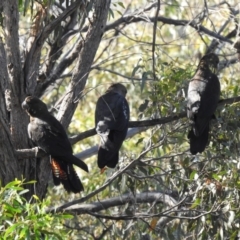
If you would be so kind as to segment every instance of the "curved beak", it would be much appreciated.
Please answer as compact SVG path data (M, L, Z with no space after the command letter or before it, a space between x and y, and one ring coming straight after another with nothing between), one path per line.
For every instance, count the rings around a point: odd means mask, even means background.
M25 100L21 103L23 104L21 105L24 110L28 110L29 109L29 105L27 104Z

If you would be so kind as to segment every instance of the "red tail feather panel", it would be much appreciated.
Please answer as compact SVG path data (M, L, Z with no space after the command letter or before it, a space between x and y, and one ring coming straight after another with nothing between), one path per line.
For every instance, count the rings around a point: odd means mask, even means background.
M67 180L68 176L67 178L67 173L62 169L61 168L59 164L56 160L52 158L51 165L52 170L53 174L55 177L63 180Z

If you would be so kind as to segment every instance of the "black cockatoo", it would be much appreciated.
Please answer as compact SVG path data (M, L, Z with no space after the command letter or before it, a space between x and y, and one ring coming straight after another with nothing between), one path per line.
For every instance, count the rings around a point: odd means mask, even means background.
M96 105L95 116L95 124L96 132L100 135L101 141L98 152L98 167L104 171L105 166L111 168L115 168L118 162L119 158L119 151L124 140L126 136L128 128L129 116L130 116L129 107L128 103L125 97L127 93L126 87L119 83L111 85L106 92L106 93L99 98Z
M218 56L213 53L211 53L202 57L199 64L194 76L191 80L189 84L188 90L187 105L187 115L190 120L190 123L192 128L187 136L190 140L190 152L195 155L195 154L203 152L208 142L209 129L209 125L212 118L214 118L214 113L217 107L220 95L220 83L218 78L215 73L219 60Z
M61 182L64 187L68 192L72 192L77 193L84 190L83 186L76 172L73 167L73 164L88 172L88 168L86 164L81 160L75 157L73 154L72 148L67 135L63 127L59 121L55 117L51 115L47 108L46 104L36 97L28 96L22 104L22 108L30 115L30 122L28 125L28 134L30 139L40 148L44 151L51 156L51 164L54 184L58 186Z

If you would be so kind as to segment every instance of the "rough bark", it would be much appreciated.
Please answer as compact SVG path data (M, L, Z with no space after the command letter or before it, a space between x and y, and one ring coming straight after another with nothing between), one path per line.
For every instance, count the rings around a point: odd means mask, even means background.
M19 112L19 96L22 90L21 83L21 74L20 55L17 43L19 39L18 34L18 6L16 1L11 0L2 2L3 13L5 17L4 20L4 45L1 39L0 46L0 54L1 52L0 60L1 66L0 73L1 77L0 94L1 111L0 116L0 134L1 138L0 143L0 175L1 183L4 185L10 181L17 177L20 178L20 168L14 150L16 146L19 148L24 147L17 141L17 137L21 134L22 128L19 129L15 127L19 119L18 119L17 115Z
M8 182L14 179L14 177L20 177L19 173L20 173L15 155L14 148L12 143L10 130L9 127L9 115L8 111L11 107L9 96L10 90L8 74L7 65L7 59L5 50L4 45L2 39L0 39L0 66L1 64L0 73L0 137L0 178L3 185Z

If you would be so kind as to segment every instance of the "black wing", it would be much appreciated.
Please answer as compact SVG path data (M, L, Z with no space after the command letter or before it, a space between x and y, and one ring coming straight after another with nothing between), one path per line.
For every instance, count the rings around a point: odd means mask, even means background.
M193 131L194 130L190 130L189 135L188 133L188 137L190 140L190 152L194 155L198 153L202 153L206 147L208 142L209 128L209 124L208 124L200 136L196 136Z
M71 154L72 154L72 148L67 136L61 124L53 117L52 116L51 121L44 121L37 118L31 118L30 122L28 126L28 130L29 136L32 140L34 142L42 149L47 153L54 156L65 156Z
M100 97L97 102L95 114L95 122L96 130L100 135L102 132L102 126L104 123L106 130L119 130L119 131L123 130L128 126L129 118L129 107L127 102L125 98L121 95L117 93L113 92L110 92Z
M219 100L220 92L220 85L217 75L210 73L206 76L201 77L203 78L196 77L190 82L188 92L188 101L187 110L188 118L192 121L194 132L196 136L200 136L209 123L216 109Z
M63 162L75 164L77 166L88 172L88 168L86 164L81 160L72 155L72 148L65 131L61 124L52 116L51 121L44 121L37 118L32 118L28 126L28 130L29 136L36 145L60 162L63 161Z
M100 97L97 103L95 114L95 120L96 130L98 134L99 134L101 138L101 142L100 147L98 153L98 166L102 169L105 165L109 167L114 168L118 162L119 150L126 136L128 128L129 117L130 115L129 106L124 96L121 95L115 92L109 92L104 95Z
M210 54L203 57L200 62L197 70L193 78L189 84L188 92L187 113L189 119L192 127L187 137L190 139L190 150L193 155L199 152L203 152L208 142L209 128L209 124L214 115L219 100L220 92L220 83L218 77L210 70L210 66L216 68L218 61L219 63L218 57L214 54Z

